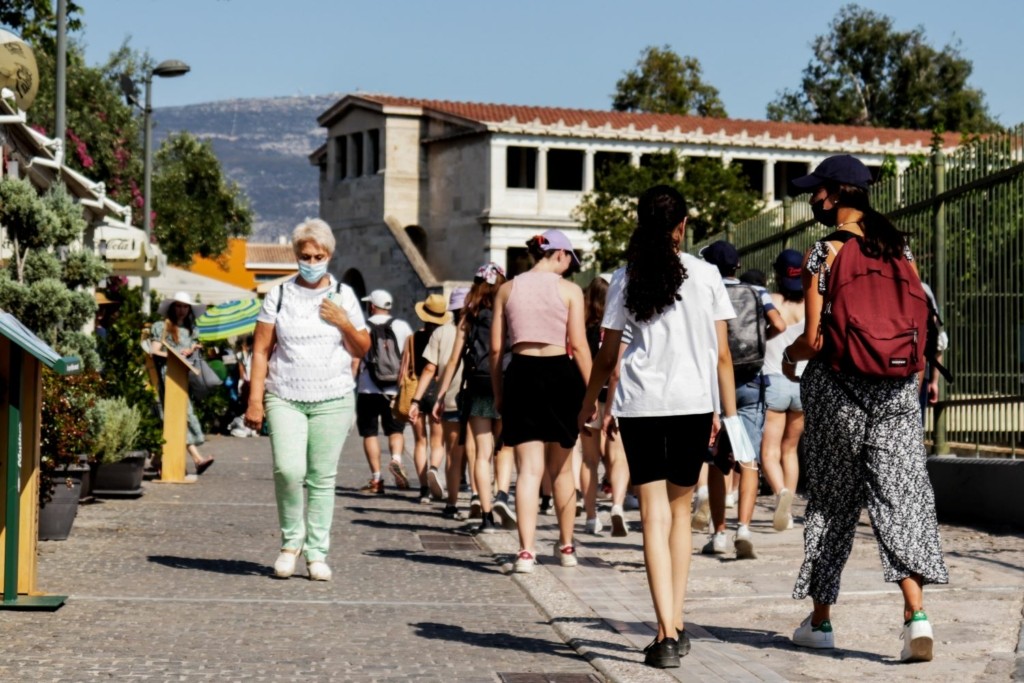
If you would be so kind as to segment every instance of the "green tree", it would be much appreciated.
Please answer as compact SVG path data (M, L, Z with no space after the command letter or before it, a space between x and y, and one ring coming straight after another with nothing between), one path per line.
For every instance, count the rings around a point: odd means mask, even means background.
M226 180L210 143L199 140L185 131L166 138L156 155L153 188L153 208L156 215L155 234L170 264L189 265L193 256L216 257L226 250L229 237L246 236L251 232L252 214L244 195L236 183Z
M948 44L939 51L928 44L922 26L906 31L896 31L891 17L851 4L840 9L827 34L816 37L812 44L813 56L804 70L799 89L782 91L766 109L770 120L914 129L971 132L992 130L998 126L988 113L983 92L967 84L973 68L972 62L961 55L958 44Z
M681 57L667 45L661 48L650 46L644 49L634 69L627 72L616 84L616 92L613 99L613 109L619 111L642 112L723 117L727 115L717 89L703 81L701 64L697 58L688 56Z
M125 101L117 81L122 73L137 78L145 69L145 58L124 44L101 65L94 67L87 66L81 46L71 41L67 49L66 134L65 163L91 179L105 183L107 194L116 202L133 207L135 222L141 223L143 202L142 189L143 161L140 119ZM35 104L28 113L28 122L49 135L55 134L55 85L53 75L57 69L54 54L43 50L36 50L41 77L40 87Z
M623 163L610 165L598 171L597 190L586 194L574 212L574 219L580 222L582 228L592 234L596 248L593 258L600 270L618 267L630 236L636 225L636 200L645 189L657 184L672 185L684 195L690 208L688 228L696 242L708 235L724 231L727 223L741 221L756 214L760 205L759 195L750 188L738 165L725 166L718 157L695 157L683 158L674 153L649 156L649 163L636 167Z
M9 27L25 41L50 53L54 53L57 22L56 3L51 0L0 0L0 25ZM71 33L80 30L82 9L79 5L69 0L67 4L67 32Z

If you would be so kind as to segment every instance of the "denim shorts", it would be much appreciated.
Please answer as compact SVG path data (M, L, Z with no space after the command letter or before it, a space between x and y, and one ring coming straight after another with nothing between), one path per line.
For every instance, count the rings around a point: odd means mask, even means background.
M779 412L803 412L803 408L800 395L800 382L795 382L784 376L771 374L770 383L766 389L766 402L768 410Z

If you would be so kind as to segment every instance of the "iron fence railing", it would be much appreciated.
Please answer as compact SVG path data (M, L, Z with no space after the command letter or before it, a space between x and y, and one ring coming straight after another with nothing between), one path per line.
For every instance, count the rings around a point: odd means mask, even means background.
M903 171L876 184L872 189L872 203L908 234L922 278L932 286L951 342L943 360L955 375L955 384L940 387L940 404L926 415L926 435L938 453L1004 453L1017 458L1024 450L1024 125L964 145L947 155L938 150ZM771 264L784 247L804 251L829 230L811 220L807 201L787 199L782 205L727 230L727 237L738 247L744 268L757 268L773 279ZM705 245L707 241L693 245L693 254Z

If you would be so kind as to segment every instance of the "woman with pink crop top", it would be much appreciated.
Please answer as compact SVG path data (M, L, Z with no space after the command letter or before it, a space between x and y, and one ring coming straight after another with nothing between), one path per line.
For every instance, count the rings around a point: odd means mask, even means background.
M570 455L579 433L576 421L591 368L591 357L585 331L584 297L580 287L562 277L578 269L579 261L568 238L559 230L549 230L526 243L535 265L500 288L495 300L491 340L492 381L499 412L503 415L503 441L514 448L518 467L516 507L521 548L515 564L515 572L532 573L535 563L535 540L541 480L546 469L552 481L560 534L554 551L562 566L571 567L578 564L572 538L576 504L576 493ZM513 358L503 376L500 367L507 335Z

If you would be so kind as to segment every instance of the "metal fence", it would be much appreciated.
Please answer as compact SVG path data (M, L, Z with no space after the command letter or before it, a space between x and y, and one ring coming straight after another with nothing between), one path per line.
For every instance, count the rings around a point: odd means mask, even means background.
M926 435L937 453L1021 455L1024 450L1024 124L1004 133L966 144L946 156L940 150L899 174L872 186L872 205L890 217L899 228L907 233L923 279L932 286L951 342L943 360L956 376L953 385L940 381L940 402L926 414ZM756 268L773 277L771 264L784 247L804 251L829 231L811 219L807 201L786 199L782 205L727 230L727 238L738 247L744 268ZM691 246L695 254L707 241Z

